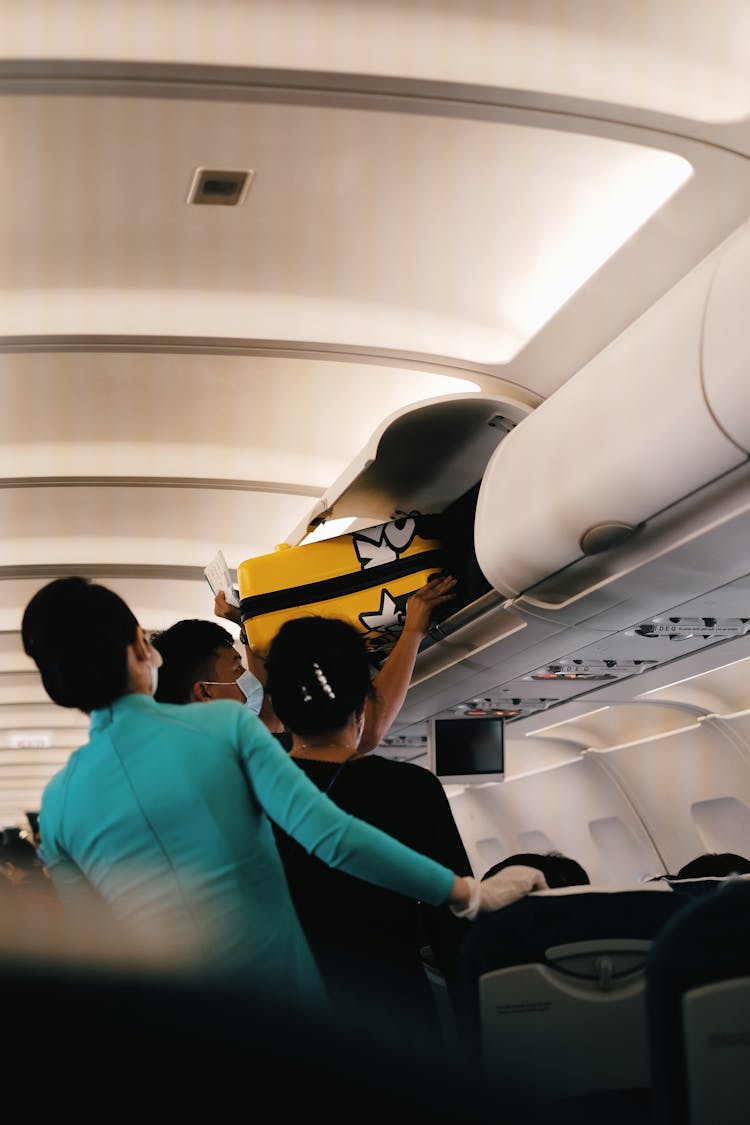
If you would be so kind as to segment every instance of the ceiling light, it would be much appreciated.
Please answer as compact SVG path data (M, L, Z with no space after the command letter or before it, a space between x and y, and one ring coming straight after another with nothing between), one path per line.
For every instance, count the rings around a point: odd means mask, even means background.
M324 520L317 525L314 530L307 534L300 542L305 545L341 535L360 522L356 517L344 517L328 520Z
M604 711L609 710L609 706L598 708L549 725L526 732L525 737L529 737L570 725L577 724L583 720L591 716Z
M579 178L575 176L576 196L572 189L572 169L561 162L557 200L537 230L544 240L545 252L539 259L527 252L525 269L519 243L512 295L503 292L502 321L507 327L505 341L499 342L494 360L508 363L555 314L661 208L694 173L691 164L680 155L626 142L587 137L568 142L565 158L589 159L593 170L586 188L581 191ZM555 270L548 269L549 261L555 261Z
M8 735L9 746L14 749L25 749L48 748L52 746L53 740L51 732L47 731L37 731L30 730L26 731L11 731Z

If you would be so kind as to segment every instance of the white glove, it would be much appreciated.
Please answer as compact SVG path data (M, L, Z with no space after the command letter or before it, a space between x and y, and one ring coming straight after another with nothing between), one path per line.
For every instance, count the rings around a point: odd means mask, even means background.
M481 896L481 885L475 878L465 875L464 880L469 886L470 895L468 904L462 908L451 904L450 909L453 914L460 918L465 918L469 920L474 920L479 912Z
M523 865L511 865L491 877L480 882L471 877L465 877L470 887L470 897L468 905L462 908L451 905L451 912L458 917L474 920L478 913L498 910L516 901L531 891L549 889L543 874L538 869Z
M521 898L531 891L549 889L542 872L536 868L524 865L510 865L489 878L480 883L480 895L479 912L485 912L497 910L507 906Z

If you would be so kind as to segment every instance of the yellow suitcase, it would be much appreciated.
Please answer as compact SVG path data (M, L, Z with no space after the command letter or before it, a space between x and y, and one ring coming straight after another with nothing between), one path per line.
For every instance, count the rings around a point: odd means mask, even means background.
M276 551L241 562L237 569L241 615L250 647L264 657L276 632L285 621L304 614L343 618L360 629L374 658L386 657L403 627L406 598L444 568L442 542L430 536L435 517L412 515L352 533L294 547L282 544Z

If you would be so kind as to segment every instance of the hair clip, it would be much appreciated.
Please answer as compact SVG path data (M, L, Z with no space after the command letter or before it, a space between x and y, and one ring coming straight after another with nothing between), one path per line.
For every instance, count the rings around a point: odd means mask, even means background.
M302 691L302 697L303 703L311 702L312 697L309 692L307 685L301 682L300 681L299 685Z
M332 700L336 698L335 693L321 669L318 663L313 662L313 667L316 677L324 693Z

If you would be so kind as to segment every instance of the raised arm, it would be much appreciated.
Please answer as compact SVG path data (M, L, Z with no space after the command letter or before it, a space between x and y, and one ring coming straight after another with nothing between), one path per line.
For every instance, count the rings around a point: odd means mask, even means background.
M359 754L365 754L376 748L381 742L403 705L411 679L419 647L429 628L435 609L453 599L456 579L450 575L429 581L409 597L407 604L405 622L401 633L380 671L374 680L375 695L366 701L364 729L358 748Z

